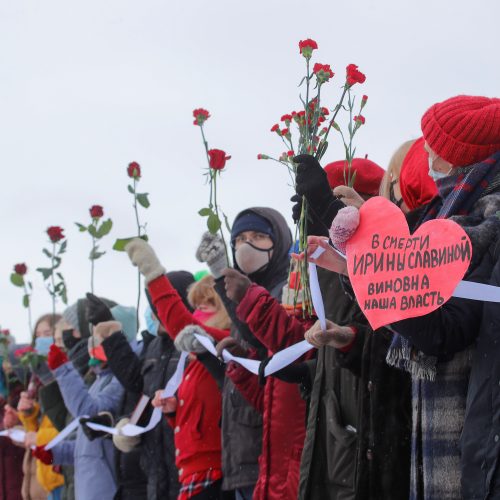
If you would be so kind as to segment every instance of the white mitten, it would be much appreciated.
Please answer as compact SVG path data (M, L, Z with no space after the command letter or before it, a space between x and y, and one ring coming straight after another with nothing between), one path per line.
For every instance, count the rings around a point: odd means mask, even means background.
M141 440L140 436L126 436L119 434L115 435L114 434L112 439L114 446L119 450L124 453L128 453L132 451L136 446L140 444ZM128 418L122 418L118 423L115 428L119 430L127 424L129 423L130 419Z
M229 266L226 256L224 244L221 238L218 234L213 234L209 232L205 232L202 237L201 241L196 252L196 257L198 261L206 263L215 279L219 278L222 274L222 271Z
M178 333L174 341L175 347L180 351L188 352L201 353L206 352L206 350L196 338L193 334L198 334L208 338L213 344L214 340L201 326L197 325L188 325L182 330Z
M125 246L125 250L134 266L138 267L140 273L144 276L146 284L165 273L166 271L159 260L153 248L145 241L140 238L134 238Z

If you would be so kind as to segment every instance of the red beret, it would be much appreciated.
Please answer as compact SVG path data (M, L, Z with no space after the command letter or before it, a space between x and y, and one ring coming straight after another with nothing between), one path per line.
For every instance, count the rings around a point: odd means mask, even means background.
M401 168L399 179L401 193L405 203L410 210L413 210L428 203L433 197L437 195L437 188L435 183L428 173L429 171L428 154L424 148L425 141L423 137L416 140L409 150L404 159Z
M351 174L356 172L355 182L353 187L358 193L375 196L379 194L379 190L380 184L384 175L384 170L378 165L371 160L359 158L355 158L352 163ZM329 184L332 189L338 186L347 185L344 175L344 166L347 174L347 163L344 159L327 165L323 168L327 174Z

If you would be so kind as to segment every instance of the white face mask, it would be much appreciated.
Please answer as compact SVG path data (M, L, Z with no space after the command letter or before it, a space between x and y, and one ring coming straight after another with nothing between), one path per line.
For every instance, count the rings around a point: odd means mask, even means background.
M429 170L428 175L435 181L442 179L448 176L452 169L450 166L450 170L447 173L435 171L432 167L435 157L434 157L429 154L428 156Z
M260 249L245 241L235 252L235 260L239 268L247 275L249 275L265 268L270 261L271 257L272 248L266 249Z

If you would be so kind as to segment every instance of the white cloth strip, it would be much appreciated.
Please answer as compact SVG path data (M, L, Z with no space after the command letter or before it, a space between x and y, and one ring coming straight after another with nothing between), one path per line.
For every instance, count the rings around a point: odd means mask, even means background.
M52 449L55 446L66 439L79 425L79 419L86 416L82 416L77 418L76 418L67 426L53 439L45 446L45 449L48 450Z

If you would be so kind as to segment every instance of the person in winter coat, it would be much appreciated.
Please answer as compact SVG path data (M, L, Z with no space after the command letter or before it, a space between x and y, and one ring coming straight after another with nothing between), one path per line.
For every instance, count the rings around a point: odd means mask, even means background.
M394 365L410 371L413 377L413 411L411 498L460 498L460 466L459 443L465 412L465 398L468 385L472 355L483 313L482 302L452 297L448 302L430 314L393 323L391 327L396 333L388 353L388 360ZM489 280L492 268L488 252L498 237L500 222L496 214L500 206L500 155L498 139L500 135L500 99L469 96L458 96L432 106L422 117L422 129L429 160L429 173L435 179L439 193L424 209L414 229L426 221L438 218L449 218L459 224L468 234L472 244L472 259L464 279L483 283ZM328 263L327 267L345 273L345 262L327 249L327 253L315 261L320 265ZM313 251L316 244L329 247L317 239L311 239L309 249Z
M409 489L410 441L410 380L407 375L386 365L384 358L391 339L390 332L372 334L367 328L366 321L352 298L344 292L339 276L320 268L318 273L327 319L342 325L356 323L356 338L348 336L344 342L330 343L324 334L320 336L320 341L310 340L319 349L316 366L312 365L310 377L313 381L306 440L302 457L299 498L325 499L346 498L392 498L400 500L407 497ZM361 159L356 160L356 186L363 195L344 185L344 162L335 162L326 166L324 171L307 156L305 164L299 165L300 170L307 169L308 175L297 187L313 204L331 189L347 205L359 207L367 199L377 194L382 187L383 171L377 164ZM395 185L401 166L396 163L404 157L398 150L389 164L393 177L386 176L388 189ZM385 433L389 427L392 433L389 440ZM392 417L389 425L386 420L388 411ZM394 467L398 467L400 474L394 475ZM398 399L392 397L392 393L398 393ZM324 225L331 224L331 220L325 220ZM329 217L335 212L330 209Z
M110 369L127 391L143 394L152 399L156 391L164 387L175 371L180 355L166 331L159 322L151 309L146 314L147 332L142 332L144 347L139 357L132 349L126 338L117 331L103 340L102 344ZM116 447L125 454L137 449L140 454L140 465L147 477L147 500L176 500L179 490L178 473L175 463L175 450L173 429L163 419L154 429L137 437L114 436L113 441ZM190 308L187 299L187 289L194 281L193 276L185 271L167 272L167 277L180 296L185 306ZM138 423L144 426L149 420L153 409L149 404ZM117 424L125 425L130 419L122 418Z
M231 241L236 243L236 238L249 243L241 245L237 251L234 245L232 249L233 255L234 269L243 273L253 282L267 290L273 298L280 300L283 288L287 280L289 262L288 253L291 243L290 231L282 215L270 208L254 207L238 213L231 230ZM261 454L262 432L262 416L236 388L227 376L224 380L223 397L223 415L222 422L224 489L228 490L235 489L236 499L251 499L259 474L258 458ZM231 336L246 348L251 346L257 350L257 356L264 359L267 355L267 349L255 336L247 324L237 316L237 304L227 297L225 279L223 272L228 263L219 243L206 233L203 237L197 252L198 261L206 262L216 281L215 288L225 305L232 322ZM274 242L275 247L269 248L269 241Z
M82 424L77 431L76 441L63 441L48 451L43 447L37 448L38 457L46 462L62 465L69 464L75 466L75 496L77 500L82 500L92 498L112 499L117 490L115 463L115 456L112 441L106 438L88 439ZM88 388L64 352L53 344L49 352L48 363L59 385L66 406L74 418L96 415L101 412L109 413L114 417L121 403L124 392L123 388L104 363L100 363L94 367L96 374L96 381ZM100 337L109 331L114 332L122 330L122 326L118 321L113 320L100 323L94 328L94 336ZM89 349L89 355L95 355L95 350Z
M500 304L496 302L485 302L482 321L477 343L477 348L473 358L467 397L465 420L461 438L462 498L468 500L500 499L500 334ZM494 265L489 284L500 288L500 242L497 241L490 253Z
M179 479L180 483L179 500L191 498L204 499L220 498L222 484L220 423L221 413L221 394L216 382L202 362L194 354L190 359L177 392L177 398L170 398L168 408L170 423L174 424L174 434L176 449L176 464L179 470ZM162 324L179 349L191 352L205 352L194 336L195 329L185 328L191 325L201 326L209 337L218 341L229 335L229 331L207 325L207 316L200 316L204 321L197 319L196 311L192 314L186 307L165 274L165 270L150 245L142 239L134 238L125 248L131 261L144 276L153 305ZM215 301L216 294L210 285L211 295ZM219 299L218 309L224 308ZM193 286L200 286L199 282Z

